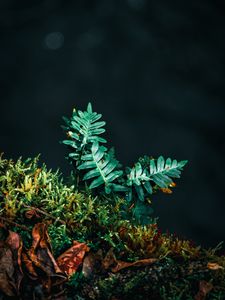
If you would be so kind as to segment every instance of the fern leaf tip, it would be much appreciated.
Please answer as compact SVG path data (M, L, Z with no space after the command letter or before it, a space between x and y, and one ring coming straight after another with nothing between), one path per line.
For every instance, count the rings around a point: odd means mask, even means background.
M184 161L180 161L180 163L179 163L181 167L184 167L188 162L188 160L182 160Z
M92 105L90 101L87 106L87 111L88 113L92 113Z

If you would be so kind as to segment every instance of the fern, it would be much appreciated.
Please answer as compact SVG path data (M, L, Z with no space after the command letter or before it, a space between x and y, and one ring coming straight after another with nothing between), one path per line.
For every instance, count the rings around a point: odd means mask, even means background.
M62 126L67 132L69 139L62 141L62 143L69 146L72 151L69 155L69 157L77 162L76 166L80 164L80 157L91 144L96 141L103 143L107 143L105 139L98 136L106 131L102 127L107 123L103 121L97 121L103 116L92 111L92 107L91 103L88 103L87 110L83 112L79 110L77 112L74 108L71 119L64 117L63 118L67 126Z
M64 117L67 126L62 126L67 132L69 139L62 142L70 147L71 152L68 156L76 163L76 171L75 178L77 178L77 185L79 188L79 177L81 173L84 173L82 178L84 182L91 181L87 189L92 190L98 188L99 193L104 186L103 194L126 192L124 197L127 201L127 207L132 200L132 212L134 217L138 222L145 223L151 222L149 216L153 211L150 205L149 196L158 189L166 189L174 185L173 178L179 178L184 166L188 162L185 160L178 162L169 158L165 160L162 155L158 159L154 159L145 155L143 158L139 158L138 162L131 168L127 167L124 173L120 163L115 157L115 152L114 148L108 149L99 143L106 143L106 139L98 136L106 131L103 127L106 123L103 121L97 121L103 116L92 111L91 103L89 103L85 112L74 110L71 120ZM130 212L130 208L127 210Z
M93 178L95 178L91 183L89 187L91 189L95 188L103 184L105 185L105 191L108 195L112 190L116 191L123 190L123 191L127 189L120 185L112 182L117 178L122 176L123 172L122 170L117 170L119 162L114 158L114 154L112 151L107 154L107 148L103 146L99 146L98 141L95 141L92 145L91 149L91 153L85 155L80 158L84 161L78 168L79 170L83 170L91 168L92 170L89 171L84 175L83 180L87 180Z
M139 200L144 201L145 199L145 194L153 194L153 188L151 181L160 188L168 188L173 182L172 178L179 178L183 167L187 164L187 160L185 160L178 162L169 158L165 161L162 155L157 160L151 159L149 161L149 166L143 168L140 162L141 160L137 163L135 165L132 169L128 168L127 180L126 185L134 187L137 193ZM131 201L132 197L132 193L131 189L128 196L128 200Z
M127 169L128 174L127 175L127 180L126 184L131 187L134 186L134 188L135 188L139 198L142 201L144 201L144 191L142 187L142 185L147 189L149 193L152 193L152 189L150 184L147 182L151 179L148 176L147 170L145 169L143 170L142 166L140 163L136 163L136 164L132 169L128 168ZM128 200L131 201L132 197L132 190L130 190L128 196Z

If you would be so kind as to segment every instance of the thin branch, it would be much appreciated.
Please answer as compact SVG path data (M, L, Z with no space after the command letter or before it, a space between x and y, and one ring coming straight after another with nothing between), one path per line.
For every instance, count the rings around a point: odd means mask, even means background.
M39 213L44 215L50 218L55 220L56 221L57 221L62 224L66 224L66 222L53 216L50 214L38 208L24 204L25 203L21 203L23 207L24 206L26 208L28 208L32 210L35 210L36 212L40 212Z
M23 225L21 225L15 222L10 220L7 218L0 216L0 219L6 222L22 229L26 231L31 231L29 228Z

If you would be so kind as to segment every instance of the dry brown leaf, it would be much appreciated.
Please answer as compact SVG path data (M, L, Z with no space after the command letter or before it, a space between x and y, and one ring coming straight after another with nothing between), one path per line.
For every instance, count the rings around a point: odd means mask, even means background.
M27 253L24 250L22 253L22 262L30 278L30 279L34 280L38 279L38 274L37 274L32 261L29 257Z
M68 276L70 276L76 272L78 268L82 263L85 255L90 249L85 243L82 243L75 241L73 242L73 246L70 248L57 258L57 263L61 270Z
M10 297L16 296L16 287L13 276L14 271L13 260L12 251L5 244L4 246L2 242L0 244L0 291L1 291L6 295Z
M216 263L208 263L207 266L208 269L213 270L223 269L225 268Z
M114 268L110 269L115 273L125 268L129 267L133 267L146 266L151 264L157 261L159 259L153 258L147 258L149 259L145 259L139 260L135 262L129 262L121 261L117 260L117 264Z
M46 273L47 276L54 277L58 275L58 277L62 279L64 282L65 278L65 275L63 275L62 271L57 264L52 254L51 246L50 243L50 239L47 232L47 228L46 224L42 223L37 223L34 227L32 233L33 240L32 245L30 249L27 253L34 266L39 268Z
M50 239L47 232L47 228L46 224L42 223L37 223L34 227L32 231L33 242L31 248L27 252L22 255L24 265L25 265L28 272L28 275L31 280L36 280L40 285L40 287L44 294L47 296L54 294L54 299L62 299L64 292L63 288L63 284L67 279L67 277L62 271L57 264L52 254L50 242ZM40 275L40 271L42 271L42 275ZM60 298L57 295L59 294L60 294Z
M40 219L40 216L35 209L30 209L25 212L25 217L28 219Z
M6 239L0 241L0 290L8 296L19 296L19 290L22 278L23 278L23 273L21 267L21 260L22 242L18 234L12 231L8 231L5 229L7 233Z
M151 264L157 261L159 259L155 258L152 258L144 259L133 262L129 262L117 260L113 252L113 248L111 248L107 253L105 257L102 261L102 268L106 270L111 269L111 271L115 273L125 268L132 267L146 266Z
M9 234L6 240L6 243L10 248L12 252L13 258L13 264L15 269L14 276L16 283L17 292L19 293L19 291L22 279L23 279L23 274L21 262L21 257L23 244L21 239L19 235L17 233L10 231L9 230Z
M203 280L199 282L199 290L197 294L196 294L194 299L197 300L204 300L207 294L213 289L213 285L209 282Z
M0 290L6 296L19 298L22 294L26 294L26 299L36 299L36 296L41 294L43 299L51 298L53 295L55 300L59 300L66 299L63 287L63 283L67 280L67 276L63 273L57 264L52 254L51 249L50 240L47 231L47 227L44 223L39 223L34 226L32 233L33 240L31 248L27 251L23 248L20 236L16 233L8 230L2 225L0 225ZM24 273L23 274L22 267L23 266Z

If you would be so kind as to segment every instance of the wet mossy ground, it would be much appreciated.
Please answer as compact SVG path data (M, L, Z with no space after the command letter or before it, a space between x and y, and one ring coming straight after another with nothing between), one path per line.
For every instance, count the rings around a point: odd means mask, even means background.
M80 277L77 282L77 287L68 287L68 299L113 299L122 299L126 300L131 299L145 299L158 300L156 299L170 300L187 299L185 300L198 299L225 299L225 280L224 271L220 270L208 270L206 257L201 259L189 260L165 258L160 261L155 263L151 266L139 267L121 270L120 272L115 274L111 272L106 274L101 274L96 271L91 278L87 279ZM206 293L204 297L199 293L200 287L200 282L210 285L211 290Z
M1 156L0 161L0 223L8 229L19 234L22 240L24 248L30 249L32 240L31 232L35 224L40 223L46 224L50 238L53 256L56 258L72 245L73 240L86 244L94 254L101 249L104 257L111 248L117 260L132 262L150 258L157 260L149 265L127 267L117 272L113 272L110 268L106 269L100 264L93 264L89 276L84 276L82 262L74 274L68 277L63 295L50 295L47 299L110 299L114 300L125 299L156 299L171 300L192 299L196 300L211 299L225 299L225 256L216 254L219 249L203 249L190 241L179 239L172 234L161 233L157 226L157 222L154 218L151 224L143 226L135 224L123 217L124 198L106 199L104 195L90 195L87 190L79 191L75 190L73 185L68 182L73 182L73 177L65 184L60 174L47 169L45 165L38 166L38 158L25 160L20 159L16 161L5 159ZM20 299L14 297L8 297L0 290L0 299ZM0 234L0 241L4 241L4 236ZM34 299L45 299L36 295ZM27 299L21 295L21 299Z

